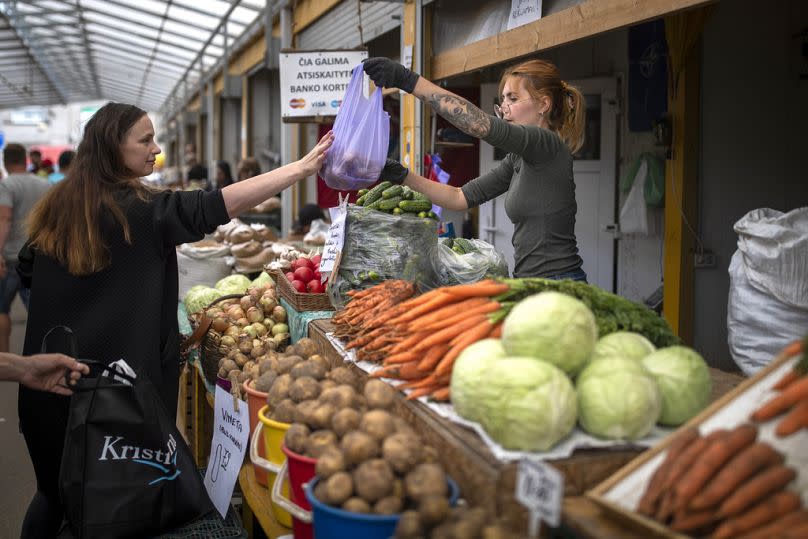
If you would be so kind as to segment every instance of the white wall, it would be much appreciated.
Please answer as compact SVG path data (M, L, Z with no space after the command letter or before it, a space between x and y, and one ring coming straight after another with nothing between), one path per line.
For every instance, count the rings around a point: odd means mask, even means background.
M751 209L767 207L785 211L808 204L808 81L799 79L799 69L801 40L792 37L808 26L808 2L797 0L762 3L751 0L720 1L704 32L702 58L702 151L699 202L699 232L705 245L718 255L716 269L696 269L695 292L695 346L717 367L732 368L727 342L726 320L729 280L727 269L738 240L732 225Z

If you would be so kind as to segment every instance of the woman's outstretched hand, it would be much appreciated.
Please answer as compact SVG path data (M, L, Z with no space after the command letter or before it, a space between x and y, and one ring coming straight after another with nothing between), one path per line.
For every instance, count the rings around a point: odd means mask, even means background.
M328 131L319 141L311 151L297 162L305 178L317 173L321 168L329 149L333 143L334 139L334 135L333 131Z
M378 87L391 88L398 88L408 93L413 93L420 75L412 71L401 64L384 57L372 57L363 61L363 69Z

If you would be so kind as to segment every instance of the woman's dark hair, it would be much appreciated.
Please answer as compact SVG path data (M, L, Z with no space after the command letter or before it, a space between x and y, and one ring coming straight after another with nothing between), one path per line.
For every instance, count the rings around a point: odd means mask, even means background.
M233 183L233 178L231 170L229 163L223 160L216 161L217 168L221 170L224 176L224 179L221 184L215 187L220 189L224 187Z
M128 191L145 200L153 190L142 183L135 173L126 167L120 148L129 130L145 115L145 111L133 105L110 102L98 110L85 125L84 134L65 180L53 186L34 207L28 219L28 230L31 244L39 251L55 259L73 275L88 275L106 268L110 263L110 253L101 229L103 212L109 212L122 229L126 241L131 244L130 230L126 216L114 197L117 192Z

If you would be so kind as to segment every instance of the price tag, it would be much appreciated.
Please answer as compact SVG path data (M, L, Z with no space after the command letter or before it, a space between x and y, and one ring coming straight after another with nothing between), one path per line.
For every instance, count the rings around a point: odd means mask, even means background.
M523 459L519 464L517 472L515 496L517 500L529 510L531 514L529 530L531 537L537 537L539 530L539 520L544 521L553 527L559 526L564 486L563 476L552 467L543 463Z
M329 209L332 222L330 227L326 236L326 240L320 262L319 270L321 274L327 274L334 270L335 263L343 247L347 212L348 196L343 200L340 194L340 203L338 207Z
M232 395L217 385L215 392L214 410L215 416L213 436L210 455L204 480L205 486L211 500L222 518L226 517L235 484L246 452L249 435L249 415L247 402L238 400L238 412L234 408L234 399Z

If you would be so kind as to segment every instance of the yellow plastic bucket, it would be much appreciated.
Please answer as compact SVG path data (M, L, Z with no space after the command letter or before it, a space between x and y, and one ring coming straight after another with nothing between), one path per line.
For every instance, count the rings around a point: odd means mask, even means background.
M286 457L281 448L285 434L291 424L278 422L268 417L269 407L264 405L257 414L261 424L255 434L255 443L251 444L257 450L259 432L263 434L263 438L266 460L258 457L252 460L267 470L267 486L271 488ZM273 514L278 523L286 527L292 527L292 516L276 504L272 503ZM288 479L283 482L282 490L285 496L289 496L289 486ZM251 457L253 452L251 447Z

